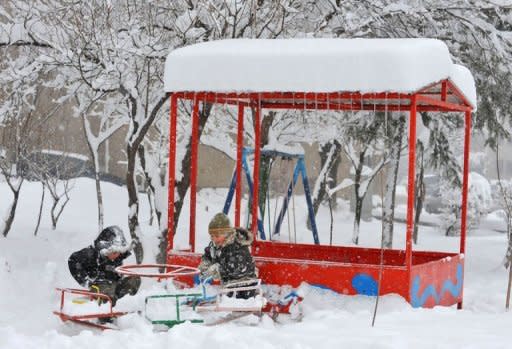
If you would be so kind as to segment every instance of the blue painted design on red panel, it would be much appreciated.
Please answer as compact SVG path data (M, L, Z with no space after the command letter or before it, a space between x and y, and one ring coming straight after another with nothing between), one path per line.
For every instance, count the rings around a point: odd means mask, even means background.
M411 305L414 307L421 307L425 304L429 297L434 297L435 304L439 304L445 292L449 292L453 297L458 297L460 294L462 289L463 273L463 268L461 264L457 264L456 281L455 285L450 279L445 280L439 293L437 293L435 286L431 284L427 285L424 289L422 294L419 296L419 292L421 284L421 279L419 274L415 277L411 286Z
M371 275L363 273L357 273L352 279L352 285L356 292L358 294L370 296L376 296L378 293L378 283Z

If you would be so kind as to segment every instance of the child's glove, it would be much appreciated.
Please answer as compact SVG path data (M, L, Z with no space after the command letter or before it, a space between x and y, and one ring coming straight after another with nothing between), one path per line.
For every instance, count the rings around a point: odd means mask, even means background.
M217 263L210 265L206 271L202 274L203 279L210 277L215 280L220 280L221 278L219 267L219 264Z
M213 280L213 278L211 277L202 277L201 275L197 274L193 276L194 285L201 285L212 284Z

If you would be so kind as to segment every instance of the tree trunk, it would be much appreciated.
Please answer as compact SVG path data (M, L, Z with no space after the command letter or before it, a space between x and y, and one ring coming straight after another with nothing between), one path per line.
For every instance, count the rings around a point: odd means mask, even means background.
M333 161L329 169L328 176L329 189L335 187L338 183L337 184L338 171L341 160L340 154L341 152L341 144L335 140L336 143L335 148L336 148ZM331 194L330 201L333 209L337 209L337 192L333 192L335 193Z
M37 223L34 232L34 236L38 236L37 235L41 220L43 207L44 203L45 194L46 188L44 182L41 182L42 186L42 194L40 206L38 216Z
M336 185L337 171L340 161L341 144L336 140L332 140L321 145L319 153L321 161L321 170L317 179L313 192L313 199L312 197L314 215L316 215L322 202L324 201L326 193L327 185L331 188ZM330 199L330 204L332 208L336 208L336 194L334 194ZM308 216L307 225L308 229L311 229L311 223Z
M506 253L504 259L503 265L507 268L511 267L512 265L512 239L510 234L512 233L512 216L510 216L510 213L506 213L507 225L507 231L508 243Z
M69 198L66 194L66 198L59 208L58 207L61 198L57 197L54 197L54 199L51 210L52 230L56 230L56 226L61 215L65 207L69 201Z
M161 108L168 99L164 94L152 108L148 115L149 106L146 98L146 105L144 109L144 121L141 125L137 120L138 113L137 109L141 107L136 99L123 86L120 92L128 97L130 109L130 116L131 123L130 127L131 133L129 136L127 144L127 167L126 180L128 195L128 206L129 210L128 219L128 224L131 238L134 245L134 252L137 264L142 263L144 255L143 247L139 237L140 233L140 226L138 218L139 206L135 169L137 157L138 149Z
M359 198L359 196L356 196L355 211L355 216L353 229L353 233L352 242L357 245L359 240L360 227L360 223L362 212L362 210L363 198Z
M355 169L354 182L354 188L355 210L353 235L352 240L354 244L358 245L360 221L362 214L362 210L364 195L360 196L359 190L361 185L362 173L365 155L365 150L359 154L359 162L357 168Z
M10 187L13 194L13 201L10 207L9 212L9 213L6 220L5 219L4 229L2 233L4 237L8 237L7 236L11 228L16 212L19 196L20 191L23 180L21 179L19 184Z
M422 210L425 197L425 192L426 190L424 182L424 164L423 160L424 156L424 148L422 143L419 140L417 144L418 156L418 165L419 171L416 177L415 186L415 203L414 207L415 211L414 224L413 237L413 241L416 245L418 242L418 234L420 218Z
M95 184L97 200L98 208L98 232L100 232L103 230L104 222L104 216L103 203L101 185L100 180L99 173L95 167Z
M155 214L155 211L153 203L154 198L153 200L152 190L148 190L147 193L147 197L149 208L149 226L153 226Z
M271 163L275 160L269 156L262 156L260 160L260 169L259 173L260 179L260 184L258 198L259 198L258 202L261 213L261 218L264 222L265 214L265 210L268 191L269 187L270 177L271 173L270 172ZM273 111L269 111L267 115L266 113L263 117L261 125L261 135L260 148L262 148L269 143L269 133L276 114L277 113ZM268 234L272 234L269 231Z
M145 148L143 144L141 144L138 150L138 154L140 162L145 178L146 183L148 187L147 190L147 197L150 209L150 220L149 225L153 224L154 211L153 204L153 200L155 189L152 182L152 177L146 167L146 161Z
M100 170L99 167L98 152L98 148L100 144L93 145L90 140L91 135L90 126L89 122L86 119L86 113L81 113L82 121L82 125L84 134L87 144L89 151L93 160L94 171L95 177L95 183L97 200L98 218L98 234L103 230L104 222L104 215L102 195L101 186L99 175Z
M390 161L388 168L385 191L385 196L382 211L383 233L383 248L392 248L394 227L394 218L396 195L396 186L398 177L399 163L401 154L404 126L405 128L405 118L400 117L396 126L395 131L391 140Z
M137 152L137 148L133 148L132 144L128 143L127 148L127 170L126 179L128 195L128 209L129 207L128 222L130 235L135 244L134 248L134 252L137 264L141 264L143 260L144 254L143 248L139 238L140 228L138 218L139 206L138 193L135 172L135 167Z

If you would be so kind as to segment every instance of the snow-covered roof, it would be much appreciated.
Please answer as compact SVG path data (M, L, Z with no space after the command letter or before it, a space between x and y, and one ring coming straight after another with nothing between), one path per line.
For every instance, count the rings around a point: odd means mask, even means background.
M453 63L447 47L442 41L434 39L314 39L239 39L204 42L174 50L168 55L165 68L164 87L166 92L189 91L233 92L338 92L390 92L411 93L431 84L449 78L458 88L472 105L476 107L476 91L473 77L469 70Z

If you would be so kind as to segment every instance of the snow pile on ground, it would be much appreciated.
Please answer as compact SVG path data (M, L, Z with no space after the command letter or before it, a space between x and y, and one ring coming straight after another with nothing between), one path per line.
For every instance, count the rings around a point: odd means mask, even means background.
M34 238L33 230L36 223L41 187L36 183L25 183L21 194L19 210L12 230L7 238L0 238L0 348L118 348L253 348L479 348L510 348L512 315L504 310L507 272L500 264L506 247L506 236L502 233L485 229L476 230L468 236L467 247L464 295L464 310L458 311L454 308L414 309L399 296L389 295L380 298L375 327L370 326L376 298L361 296L344 296L304 284L299 291L305 298L303 303L304 317L300 323L283 317L274 322L266 315L257 323L242 320L211 327L199 324L185 323L164 332L156 332L142 314L133 313L119 319L118 324L122 331L99 331L63 323L51 313L58 308L60 298L54 287L78 287L67 270L67 259L72 252L90 244L96 235L96 209L94 183L88 179L78 179L71 194L71 199L56 230L52 232L48 217L44 217L40 232ZM126 188L104 183L106 225L119 225L127 232ZM418 249L452 251L458 251L459 238L446 237L435 227L421 226ZM205 231L209 217L214 215L222 206L226 190L209 190L200 191L198 198L198 214L204 215L197 228L198 232ZM172 290L172 286L145 278L138 296L121 298L117 306L130 310L142 310L144 296ZM351 237L352 217L345 204L341 201L334 222L334 243L348 245ZM146 253L145 263L153 262L157 247L157 228L150 227L147 206L143 200L141 216L143 234L142 239ZM380 235L380 220L362 223L360 240L362 246L378 246ZM317 217L321 241L329 240L329 210L323 207ZM296 197L297 228L305 225L305 199ZM403 224L397 224L394 244L396 248L403 248L405 231ZM296 233L297 241L312 241L311 233L299 228ZM10 198L9 189L5 183L0 183L0 198ZM294 231L288 232L284 221L281 240L294 239ZM198 251L206 245L207 235L198 233ZM184 245L188 222L184 219L179 234ZM5 211L10 200L0 200L0 213Z

